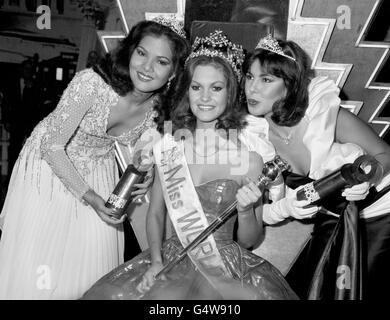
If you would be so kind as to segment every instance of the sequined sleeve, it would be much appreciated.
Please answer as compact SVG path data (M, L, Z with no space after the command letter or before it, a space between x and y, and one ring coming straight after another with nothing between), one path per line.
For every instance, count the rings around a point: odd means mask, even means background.
M41 145L41 156L49 165L55 174L63 183L78 199L82 200L83 195L88 191L89 186L78 172L70 160L65 151L65 147L78 128L82 120L86 113L93 104L95 100L97 88L100 79L98 75L90 69L86 69L76 74L68 86L65 90L57 107L49 117L46 134L44 136Z

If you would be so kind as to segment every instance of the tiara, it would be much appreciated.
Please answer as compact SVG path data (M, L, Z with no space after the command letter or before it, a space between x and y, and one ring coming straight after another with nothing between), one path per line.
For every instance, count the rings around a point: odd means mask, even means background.
M173 15L169 16L165 16L159 15L151 20L155 22L165 26L169 28L181 37L185 39L187 39L186 33L184 29L184 25L183 21L179 20L174 16Z
M222 58L230 64L239 81L240 81L241 77L241 66L243 62L245 57L243 49L241 45L234 44L223 34L221 30L217 30L204 37L196 37L192 46L192 49L190 54L186 60L186 65L189 60L199 56L218 57Z
M280 46L275 38L273 38L271 34L266 35L268 36L262 38L256 46L255 49L259 49L259 48L270 51L274 53L285 57L290 59L294 61L296 61L296 59L290 56L285 54L282 50Z

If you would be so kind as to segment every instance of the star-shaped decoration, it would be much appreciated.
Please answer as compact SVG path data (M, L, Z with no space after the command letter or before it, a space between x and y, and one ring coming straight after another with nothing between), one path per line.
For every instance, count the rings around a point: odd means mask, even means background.
M384 50L382 55L368 80L364 88L376 90L385 90L387 91L383 98L380 101L378 105L374 110L368 121L369 123L382 126L379 135L382 137L386 134L390 127L390 117L381 117L380 115L384 108L390 101L390 83L379 83L375 81L379 73L386 62L390 57L390 44L385 42L369 41L365 41L364 38L368 31L368 30L376 16L377 12L380 8L380 6L383 0L377 0L374 5L366 22L360 33L356 43L356 47L371 48L383 48Z
M98 31L98 36L101 43L106 53L110 52L111 50L115 48L120 40L126 37L130 30L125 17L124 7L121 0L116 0L117 5L122 25L122 31ZM151 20L157 16L164 16L168 17L174 15L176 19L184 21L185 0L177 0L177 13L165 13L145 12L145 20Z
M303 17L301 16L305 0L290 0L288 28L287 39L295 41L308 53L312 60L312 68L315 69L317 75L326 76L335 81L338 86L342 88L352 68L352 64L334 63L328 63L322 61L336 22L336 19L317 18Z
M110 52L111 50L115 48L120 40L126 37L126 36L129 32L129 28L126 20L125 17L121 0L116 0L116 1L118 8L123 29L122 31L98 31L98 36L101 43L106 53Z

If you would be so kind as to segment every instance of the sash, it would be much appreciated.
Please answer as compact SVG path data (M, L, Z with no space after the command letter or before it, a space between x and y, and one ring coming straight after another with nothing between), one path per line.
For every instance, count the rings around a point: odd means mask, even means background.
M178 144L171 135L166 134L154 147L154 154L165 201L168 212L181 244L185 247L190 243L202 232L209 226L208 222L192 181L187 162L185 158L183 145ZM195 249L188 253L188 255L195 266L212 285L217 289L216 277L224 276L228 278L228 272L223 262L215 241L212 234L207 239L198 245Z

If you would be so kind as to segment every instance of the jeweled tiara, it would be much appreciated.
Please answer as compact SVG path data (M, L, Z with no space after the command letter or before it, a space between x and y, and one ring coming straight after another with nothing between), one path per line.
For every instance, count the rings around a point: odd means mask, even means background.
M185 39L187 39L186 33L184 29L184 25L183 21L178 20L175 16L165 16L159 15L151 20L160 24L168 27L180 36Z
M231 66L239 81L241 78L241 66L243 62L245 57L243 49L241 45L233 44L226 36L221 30L217 30L204 37L196 37L192 46L192 50L190 54L186 60L186 64L191 59L201 56L215 57L217 56L227 61Z
M276 39L270 34L266 35L268 36L262 38L258 43L255 48L255 49L259 49L259 48L270 51L274 53L285 57L290 59L294 61L296 61L296 59L284 53L281 48Z

